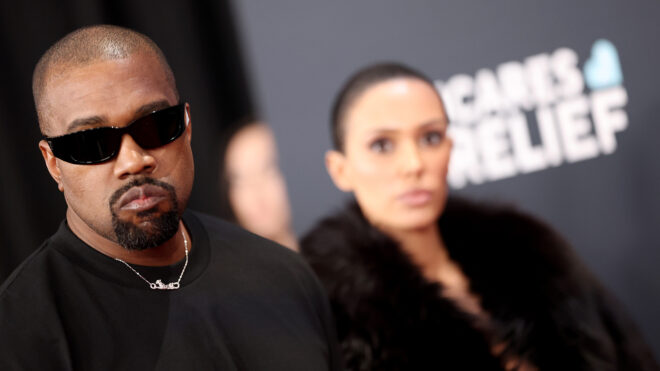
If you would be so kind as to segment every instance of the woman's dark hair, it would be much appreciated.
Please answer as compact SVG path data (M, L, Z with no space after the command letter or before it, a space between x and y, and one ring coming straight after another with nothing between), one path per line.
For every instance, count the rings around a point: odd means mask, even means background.
M392 62L372 64L364 67L356 72L346 81L335 99L331 113L331 132L334 150L344 151L344 120L347 112L354 101L365 91L373 85L384 81L396 78L413 78L421 80L434 87L433 81L425 75L415 69L399 63Z

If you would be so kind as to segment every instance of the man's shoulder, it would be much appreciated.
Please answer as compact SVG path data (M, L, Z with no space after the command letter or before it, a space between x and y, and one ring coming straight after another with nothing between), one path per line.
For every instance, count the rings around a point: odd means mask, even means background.
M252 233L233 223L206 214L193 211L187 211L183 218L189 223L198 223L202 225L208 235L211 252L211 269L216 271L210 275L216 278L215 274L220 274L224 279L224 283L233 282L245 287L252 285L263 286L266 281L271 285L292 289L291 293L303 291L305 296L320 297L322 290L317 278L305 260L298 253L276 243Z
M23 340L28 341L32 338L40 338L39 329L44 332L44 327L48 327L47 333L52 334L57 325L57 306L58 296L57 287L61 287L62 277L56 277L67 271L65 258L53 249L48 239L42 245L20 264L0 286L0 343L8 340L14 342L15 347L21 347L15 335L20 333ZM4 353L0 350L0 359Z
M63 347L58 349L57 345L66 344L57 307L58 293L49 280L58 271L57 262L62 256L55 252L48 240L20 264L0 286L0 345L0 369L39 369L43 368L62 369L71 368L67 358L68 353ZM39 357L33 356L39 353Z
M215 238L219 237L227 239L236 240L240 241L254 239L268 241L247 231L239 226L233 223L215 216L194 210L187 209L184 214L183 218L186 223L191 223L190 227L195 228L196 224L203 227L203 228L210 238Z
M53 251L50 247L50 239L48 239L23 261L0 285L0 301L5 300L6 292L11 291L15 288L22 289L26 286L30 286L48 271L47 267L52 259Z
M235 259L245 260L252 264L269 264L272 268L278 265L297 266L302 266L303 270L308 267L299 254L275 242L252 233L233 223L214 216L192 210L188 210L184 216L184 220L191 222L198 222L203 228L208 236L211 249L216 253L222 253L225 257L228 255Z

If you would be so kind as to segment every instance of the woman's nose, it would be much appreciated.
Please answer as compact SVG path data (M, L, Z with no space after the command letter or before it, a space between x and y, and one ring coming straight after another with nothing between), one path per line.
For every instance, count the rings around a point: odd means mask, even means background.
M423 168L423 164L420 152L420 150L416 144L412 143L408 143L401 147L399 163L401 170L403 174L408 175L412 175L417 176L422 173Z

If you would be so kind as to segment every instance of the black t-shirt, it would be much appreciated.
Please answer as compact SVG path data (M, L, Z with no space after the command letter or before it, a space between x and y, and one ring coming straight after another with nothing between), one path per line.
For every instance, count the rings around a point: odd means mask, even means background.
M315 370L340 369L333 324L327 300L315 276L295 253L230 224L205 215L186 212L183 219L192 239L189 262L178 291L151 290L146 283L124 265L88 246L73 234L66 222L0 286L0 370L68 370ZM150 282L160 279L165 283L176 281L185 261L181 261L168 267L133 266Z

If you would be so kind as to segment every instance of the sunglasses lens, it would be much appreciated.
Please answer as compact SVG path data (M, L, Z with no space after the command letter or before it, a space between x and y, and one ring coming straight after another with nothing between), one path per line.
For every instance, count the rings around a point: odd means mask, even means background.
M182 133L185 127L183 116L183 105L179 105L155 112L139 119L131 125L129 131L134 140L143 148L148 149L156 148L167 144L177 139Z
M66 161L78 164L90 164L102 162L108 160L116 154L120 144L120 137L110 128L95 128L52 139L49 142L54 155L57 157Z

